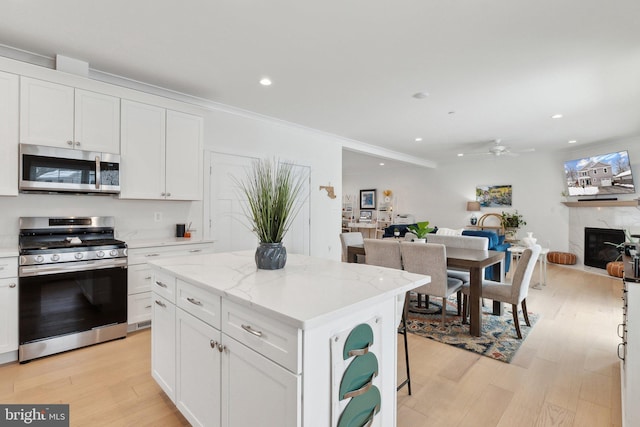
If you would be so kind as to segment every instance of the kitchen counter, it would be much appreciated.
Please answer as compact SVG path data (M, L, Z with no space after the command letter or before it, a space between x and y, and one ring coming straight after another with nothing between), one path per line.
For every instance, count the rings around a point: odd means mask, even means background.
M137 240L133 239L129 240L125 239L128 248L137 249L141 248L156 247L166 246L183 245L191 244L208 243L213 243L213 240L201 239L188 238L168 237L170 238L156 239L143 239Z
M16 257L19 255L19 251L17 247L0 247L0 258L7 257Z
M192 425L260 425L266 427L301 427L349 425L362 425L362 420L355 419L363 414L373 417L373 426L396 426L398 329L406 292L429 282L431 277L399 270L290 254L285 267L279 270L260 270L256 268L253 250L155 259L148 262L153 271L152 376ZM359 375L357 382L351 380L351 375Z
M405 292L429 282L428 276L413 274L400 270L334 261L300 255L289 254L285 268L278 270L260 270L256 268L254 257L255 251L238 252L198 255L187 257L179 257L150 261L149 265L156 266L181 279L238 303L246 305L267 315L276 317L294 327L302 329L316 326L340 316Z

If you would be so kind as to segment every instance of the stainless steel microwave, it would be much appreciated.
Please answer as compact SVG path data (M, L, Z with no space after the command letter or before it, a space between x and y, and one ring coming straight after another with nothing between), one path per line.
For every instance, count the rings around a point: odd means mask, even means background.
M25 144L20 144L19 187L20 192L62 192L96 194L116 194L120 192L119 170L120 166L120 156L116 154Z

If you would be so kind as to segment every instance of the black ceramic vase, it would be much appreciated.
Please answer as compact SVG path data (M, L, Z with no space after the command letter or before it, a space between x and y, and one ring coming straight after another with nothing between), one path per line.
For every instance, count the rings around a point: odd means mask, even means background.
M287 256L286 249L282 243L260 243L256 250L255 257L256 264L259 269L275 270L283 268L286 264Z

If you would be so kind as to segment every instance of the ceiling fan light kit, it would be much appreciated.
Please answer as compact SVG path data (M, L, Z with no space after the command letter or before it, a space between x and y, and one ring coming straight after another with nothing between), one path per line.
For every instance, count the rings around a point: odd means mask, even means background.
M533 148L524 149L522 150L512 151L510 147L506 146L501 143L501 139L495 139L492 146L489 147L487 151L483 152L479 152L459 153L457 157L462 157L465 155L491 155L495 157L505 156L517 156L521 153L532 152L536 150Z

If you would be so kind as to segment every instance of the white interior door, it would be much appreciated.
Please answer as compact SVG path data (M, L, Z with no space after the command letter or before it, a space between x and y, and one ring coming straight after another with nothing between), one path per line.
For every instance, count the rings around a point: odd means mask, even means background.
M210 194L210 211L211 237L215 242L215 252L224 252L255 249L258 243L258 239L250 229L249 222L244 213L243 206L246 202L241 196L232 177L244 177L255 158L253 157L216 153L211 153ZM288 253L299 253L308 255L310 246L309 207L309 183L307 179L300 202L303 205L284 239L284 243ZM297 171L308 174L310 167L296 166Z

